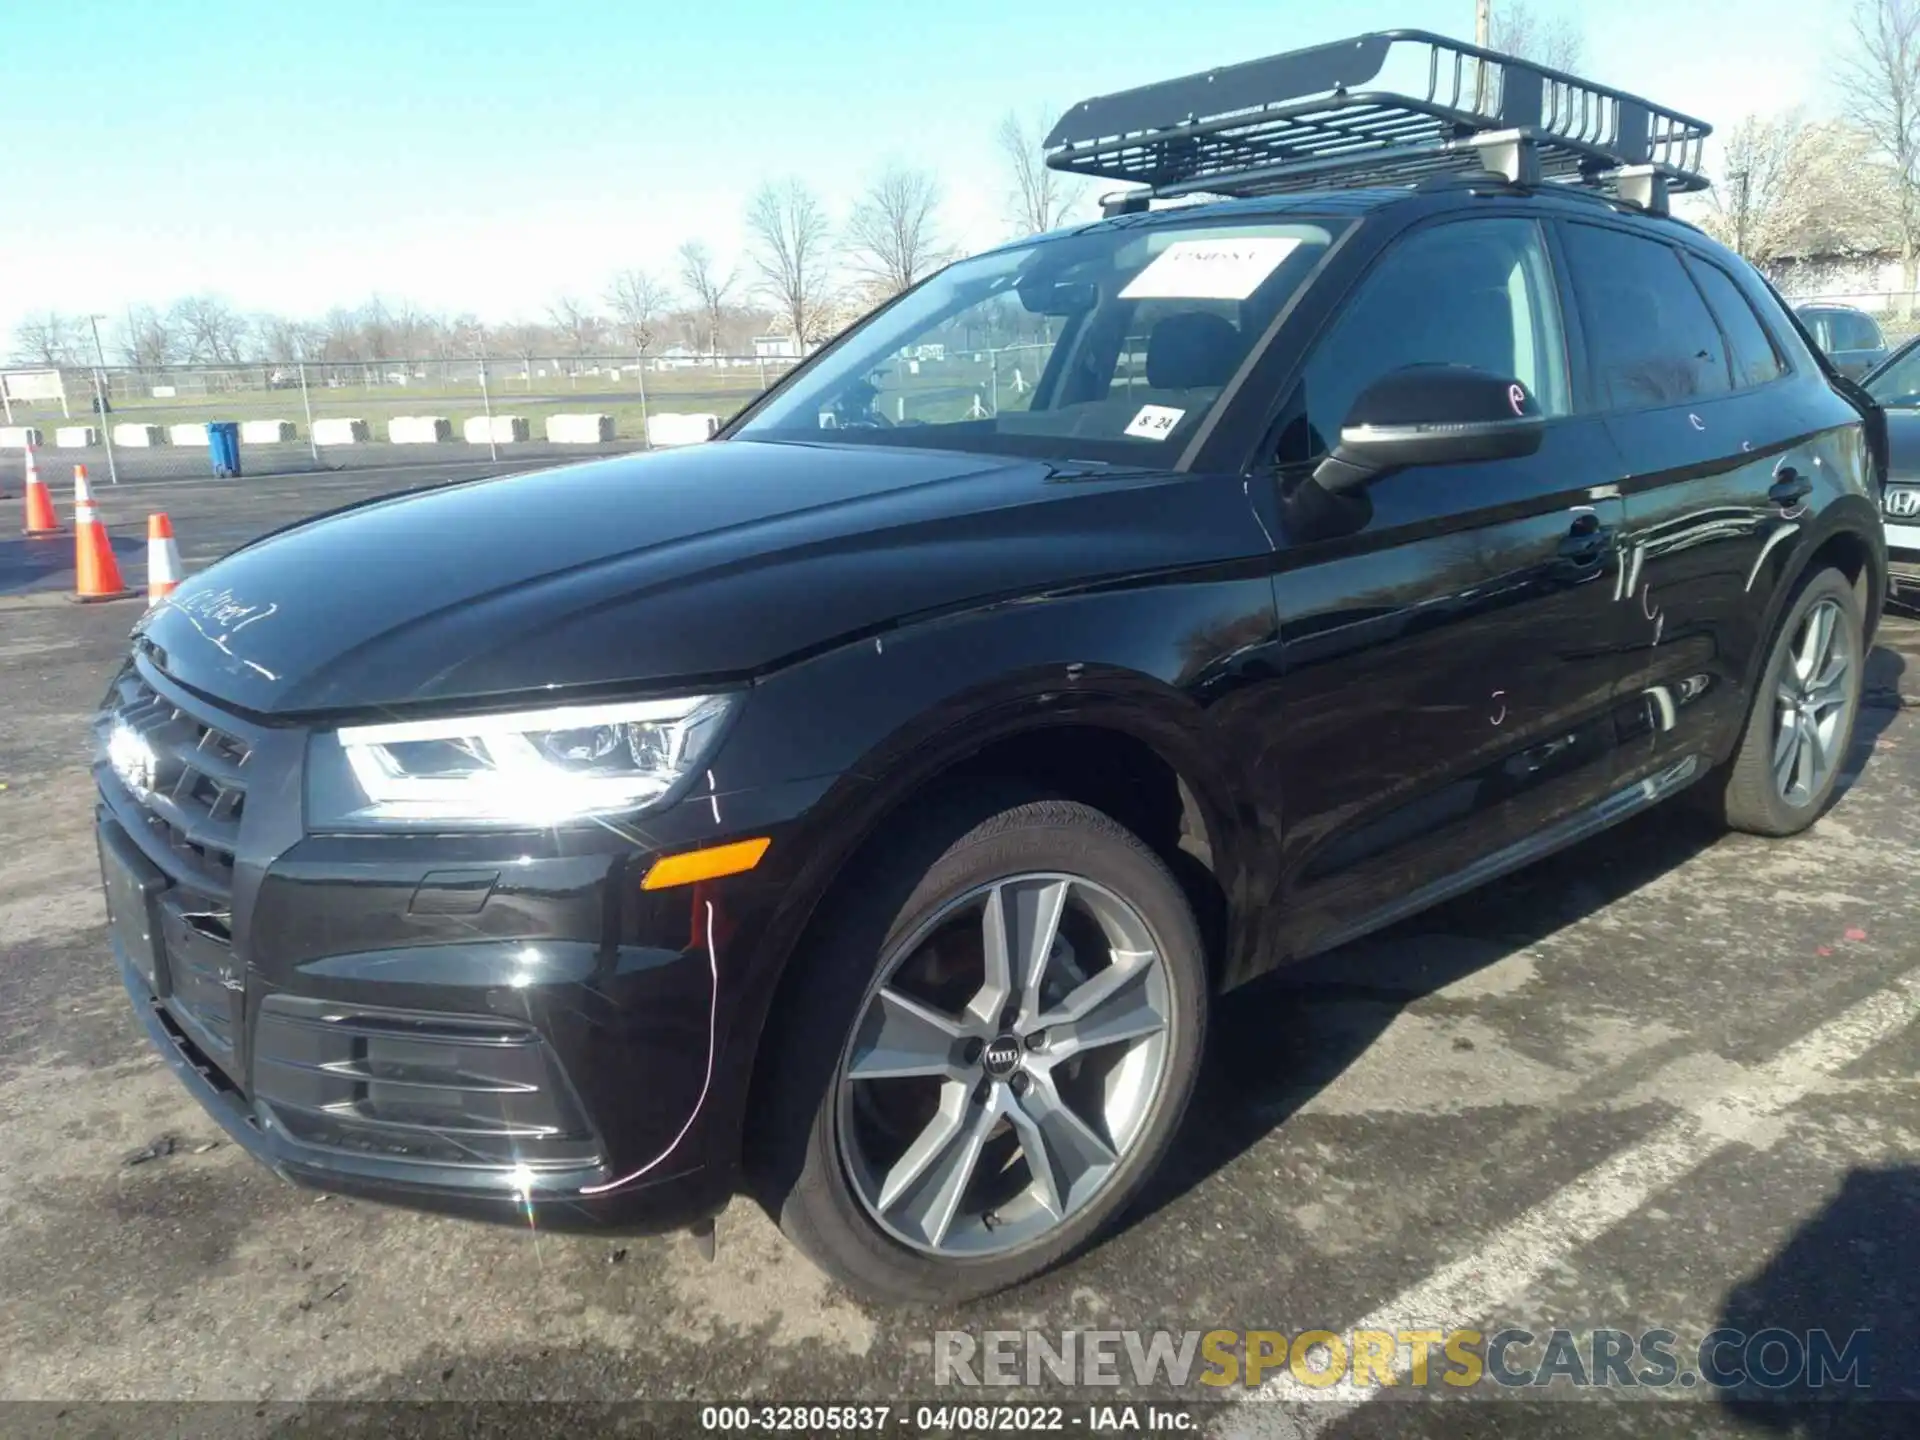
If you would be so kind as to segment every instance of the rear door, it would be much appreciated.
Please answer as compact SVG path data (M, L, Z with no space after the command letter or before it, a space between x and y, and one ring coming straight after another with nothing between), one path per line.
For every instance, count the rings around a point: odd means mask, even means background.
M1396 241L1381 257L1314 343L1282 409L1278 441L1281 534L1275 589L1284 671L1261 774L1286 822L1282 859L1293 950L1323 948L1465 883L1558 817L1596 800L1612 777L1608 627L1622 505L1610 484L1617 466L1603 422L1575 415L1558 289L1543 229L1532 217L1516 214L1434 223ZM1538 454L1501 462L1411 468L1387 475L1331 512L1309 477L1362 388L1398 367L1429 363L1465 364L1523 383L1550 419Z
M1718 759L1718 747L1744 723L1748 669L1764 637L1759 628L1781 571L1762 560L1797 531L1815 460L1796 415L1793 376L1734 273L1655 234L1568 220L1561 233L1586 338L1590 403L1604 415L1623 464L1627 554L1617 589L1628 638L1621 669L1622 781L1669 772L1682 779Z

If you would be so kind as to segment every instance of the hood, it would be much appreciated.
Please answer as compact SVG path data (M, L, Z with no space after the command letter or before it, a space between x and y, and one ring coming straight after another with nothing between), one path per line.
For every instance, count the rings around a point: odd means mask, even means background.
M639 688L746 678L786 660L918 614L1097 579L1265 553L1267 546L1237 477L1072 471L1040 461L875 446L725 441L463 484L393 498L313 520L245 547L190 579L136 628L149 655L173 677L237 708L263 714L389 708L615 682Z

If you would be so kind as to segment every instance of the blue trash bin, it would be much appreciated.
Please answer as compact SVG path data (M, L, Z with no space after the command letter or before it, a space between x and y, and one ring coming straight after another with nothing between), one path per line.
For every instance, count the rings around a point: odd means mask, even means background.
M208 424L209 450L213 473L218 478L238 478L242 474L239 445L239 425L234 422L212 422Z

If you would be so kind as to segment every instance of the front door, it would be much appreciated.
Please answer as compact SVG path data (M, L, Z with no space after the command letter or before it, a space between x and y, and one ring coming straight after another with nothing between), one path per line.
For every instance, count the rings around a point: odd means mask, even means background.
M1539 224L1517 213L1419 228L1388 249L1313 348L1281 419L1277 601L1283 674L1262 776L1280 812L1288 950L1323 949L1433 897L1524 846L1541 827L1600 798L1612 780L1610 709L1618 649L1611 643L1621 503L1613 483L1619 465L1601 420L1573 415L1567 353L1551 259ZM1520 460L1407 469L1381 478L1349 502L1332 505L1308 477L1361 389L1403 365L1459 363L1520 381L1550 419L1540 451Z

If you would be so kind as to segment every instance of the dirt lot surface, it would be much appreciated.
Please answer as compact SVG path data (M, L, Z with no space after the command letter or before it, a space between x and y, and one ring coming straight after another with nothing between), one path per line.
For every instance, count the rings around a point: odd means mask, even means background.
M288 1187L235 1149L147 1049L107 957L94 849L85 726L137 610L70 606L43 589L0 601L0 1332L0 1399L63 1402L14 1412L23 1433L334 1433L280 1402L339 1399L964 1401L1005 1395L935 1386L934 1331L1437 1328L1668 1327L1687 1349L1716 1326L1870 1332L1874 1389L1920 1399L1920 891L1920 624L1891 620L1881 636L1845 795L1806 837L1780 844L1717 833L1668 808L1239 998L1222 1013L1219 1051L1172 1172L1126 1229L1073 1267L955 1314L891 1313L866 1308L827 1284L743 1201L723 1215L712 1265L687 1240L560 1237L428 1217ZM1819 1426L1696 1387L1662 1403L1243 1405L1201 1417L1220 1434L1920 1434L1920 1410L1876 1407ZM350 477L191 497L173 511L191 564L274 523L359 493ZM73 1410L74 1401L250 1401L212 1411ZM1083 1433L1087 1405L1130 1396L1042 1387ZM474 1434L471 1414L424 1411L418 1424Z

